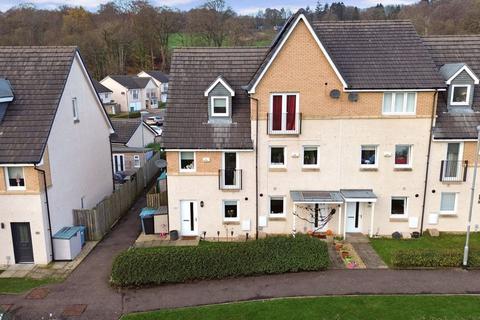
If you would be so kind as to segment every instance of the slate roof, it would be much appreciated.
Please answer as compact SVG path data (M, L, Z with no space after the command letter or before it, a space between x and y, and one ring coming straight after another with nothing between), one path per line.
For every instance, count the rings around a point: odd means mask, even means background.
M269 48L257 48L240 47L236 48L187 48L175 49L172 56L170 89L163 136L163 147L171 149L252 149L250 118L250 103L246 91L241 87L247 85L264 58ZM235 91L235 95L232 99L232 124L208 123L208 106L207 97L204 97L204 92L208 87L220 74L227 81Z
M450 63L461 63L466 64L476 75L480 75L480 35L456 35L454 36L436 36L424 37L423 40L438 68ZM434 139L476 139L477 135L476 126L480 124L480 87L476 85L474 90L473 107L474 113L457 114L447 113L447 92L440 92L439 95L437 109L437 119L434 131Z
M0 163L38 163L41 159L64 87L76 52L76 47L0 47L0 78L5 78L9 80L12 86L14 94L14 100L8 106L4 119L0 124Z
M348 88L353 90L378 89L421 89L444 88L445 85L420 37L417 33L412 23L408 21L314 21L311 25L320 41L347 84ZM304 11L300 10L287 21L284 27L274 41L266 59L262 64L249 84L249 90L258 78L277 48L285 37L288 31L298 17Z
M160 71L152 70L150 71L145 71L145 73L147 73L149 75L162 83L168 83L169 81L169 75L166 74Z
M111 135L111 143L119 143L126 144L130 139L139 126L141 121L139 117L134 119L111 119L112 125L115 133Z
M92 79L92 83L97 93L112 93L113 91L106 87L96 80L94 79Z
M109 75L111 76L108 76L128 89L141 89L145 88L150 80L150 78L146 77L141 77L129 75Z

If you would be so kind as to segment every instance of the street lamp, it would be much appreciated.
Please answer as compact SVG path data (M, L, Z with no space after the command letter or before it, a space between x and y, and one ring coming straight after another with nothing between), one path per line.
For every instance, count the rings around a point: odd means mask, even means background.
M469 209L469 213L467 227L466 240L464 250L463 265L465 268L468 264L469 244L470 236L471 222L472 218L473 206L475 190L477 172L478 162L478 158L480 150L480 125L476 127L477 131L477 143L475 156L475 160L473 176L471 190L470 204Z

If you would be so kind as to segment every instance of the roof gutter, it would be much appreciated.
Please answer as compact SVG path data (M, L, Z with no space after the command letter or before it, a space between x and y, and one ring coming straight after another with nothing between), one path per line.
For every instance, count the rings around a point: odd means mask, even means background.
M50 239L51 250L51 254L50 255L53 261L55 260L54 248L53 241L53 236L51 224L51 220L49 203L48 192L47 187L46 174L45 170L41 169L38 168L36 163L34 167L34 169L42 174L43 178L43 182L45 193L45 201L47 212L48 228Z
M434 99L433 99L431 119L430 126L429 143L428 144L427 159L425 175L423 197L422 204L422 208L420 228L420 235L423 235L424 220L425 214L425 209L427 193L428 182L431 150L433 137L434 123L436 113L437 105L438 93L437 89L434 94Z

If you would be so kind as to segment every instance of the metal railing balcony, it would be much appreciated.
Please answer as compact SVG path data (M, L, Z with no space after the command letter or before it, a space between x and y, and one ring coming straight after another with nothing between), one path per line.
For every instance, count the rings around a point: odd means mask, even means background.
M241 190L242 188L242 170L238 169L222 169L224 170L219 170L219 189L222 190Z
M440 181L445 182L465 182L467 175L468 161L457 161L443 160L441 162Z
M297 135L301 134L302 114L300 113L280 113L282 114L267 113L267 134L272 135L288 135L290 134Z

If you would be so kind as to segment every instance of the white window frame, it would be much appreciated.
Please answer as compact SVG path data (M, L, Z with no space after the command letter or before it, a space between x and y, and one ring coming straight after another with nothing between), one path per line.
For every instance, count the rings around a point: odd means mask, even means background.
M140 156L138 155L134 155L133 157L134 167L136 168L140 168L141 166Z
M134 101L136 101L140 100L140 90L138 89L131 89L131 96ZM137 96L135 99L135 95Z
M222 200L222 217L224 222L236 222L240 221L240 204L239 206L240 201L236 199L225 199L227 200ZM225 216L225 206L226 202L235 202L237 207L237 217L235 218L230 218Z
M286 168L287 164L287 150L286 146L282 146L272 145L270 146L269 147L269 167L272 168ZM284 156L284 163L282 164L276 164L271 162L272 156L272 148L283 148Z
M270 106L269 111L270 115L270 119L268 124L269 128L269 132L274 134L295 133L299 132L300 121L299 116L300 112L299 93L295 93L272 93L270 96ZM273 96L282 96L282 119L281 130L273 130ZM286 118L287 110L287 96L291 95L296 96L296 104L295 115L296 113L295 122L295 130L287 130L287 116Z
M113 161L113 165L114 173L121 172L125 171L126 170L125 165L125 155L123 154L114 153L112 156ZM121 157L122 161L122 164L123 170L115 170L116 160L117 157Z
M413 158L413 145L409 144L395 144L394 154L393 155L394 167L397 168L412 168ZM397 164L395 163L396 155L396 150L397 146L407 146L409 147L408 162L407 164Z
M182 172L195 172L196 170L196 162L197 164L196 157L196 152L192 151L180 151L179 154L178 159L179 157L179 171ZM182 165L181 163L182 157L182 153L187 153L185 152L191 153L189 152L193 153L193 169L182 169Z
M451 85L451 86L450 105L455 106L464 106L469 105L470 99L471 89L471 85L465 84L457 84L455 85ZM467 89L466 101L464 102L455 102L453 101L454 97L454 92L456 87L466 87Z
M368 144L364 144L366 145L361 145L360 150L360 167L363 168L378 168L378 163L379 159L378 154L378 145ZM365 148L369 148L374 149L375 153L375 163L373 164L362 164L362 152L364 149Z
M306 145L302 146L302 157L301 159L303 168L319 168L320 166L320 148L319 146L311 145ZM304 162L305 158L304 160L305 149L307 148L312 148L310 149L316 148L317 152L317 163L315 164L305 164Z
M211 104L210 102L211 108L211 116L214 117L227 117L229 116L229 112L230 104L229 97L225 96L213 96L209 99L211 99ZM215 109L214 103L215 99L224 99L226 103L225 104L226 108L226 112L224 113L217 113L214 111Z
M418 96L417 92L413 91L404 91L406 92L398 91L394 91L390 92L384 92L383 94L382 105L382 114L385 115L416 115L417 101ZM395 109L395 101L397 93L399 95L404 95L404 98L402 112L396 112ZM407 112L407 98L409 93L413 93L415 96L414 108L413 112ZM392 96L392 100L391 107L390 111L386 112L384 109L385 103L385 95L387 94L391 94Z
M406 196L392 196L390 200L390 217L394 219L397 218L406 218L408 217L409 207L409 198ZM397 200L403 199L404 201L404 213L400 215L401 214L392 214L392 202L394 199Z
M73 121L78 123L79 119L78 101L77 98L76 97L72 98L72 103Z
M18 166L6 166L8 167L4 167L4 171L6 186L8 191L21 191L26 190L26 187L27 183L25 175L25 171L23 167L21 167L24 181L24 186L10 186L9 179L8 169L14 167L18 168Z
M439 211L441 215L456 215L458 203L458 193L456 192L441 192L440 199L440 206ZM451 194L455 195L455 199L454 206L453 210L442 210L441 206L443 195L444 194Z
M269 217L273 217L271 218L278 217L286 217L286 197L281 195L277 195L279 196L269 196L269 201L268 205L269 209L268 213ZM280 200L280 198L283 202L283 213L281 214L276 214L272 213L271 206L271 201L274 200Z

